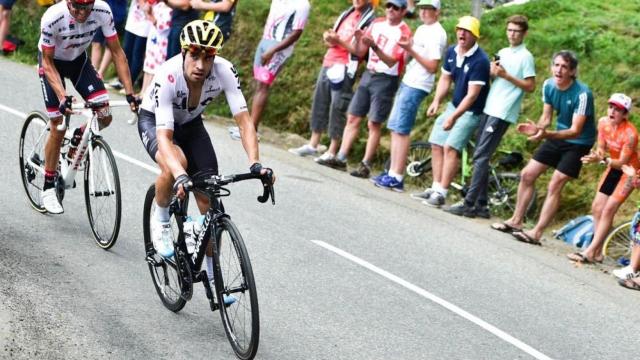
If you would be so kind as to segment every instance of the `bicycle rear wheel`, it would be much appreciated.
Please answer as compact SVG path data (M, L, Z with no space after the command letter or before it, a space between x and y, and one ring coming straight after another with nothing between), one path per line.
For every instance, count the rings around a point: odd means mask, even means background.
M91 142L92 150L86 159L84 173L84 188L86 208L92 232L97 245L106 250L115 245L119 233L121 218L121 193L118 170L115 159L109 146L102 138L96 137Z
M146 259L155 289L163 304L166 308L174 312L180 311L185 305L187 300L182 295L182 288L183 282L174 257L170 259L164 258L157 254L153 246L151 238L151 219L156 207L155 198L155 185L152 185L147 192L144 203L143 218L143 231ZM181 221L171 214L171 223L174 236L180 236L182 225Z
M629 259L630 257L633 244L633 240L630 232L632 224L632 221L628 221L618 226L607 235L603 247L603 255L612 259L617 262L621 258Z
M520 177L519 174L513 173L499 173L495 175L497 176L489 175L488 191L489 205L492 211L493 215L503 218L509 218L514 212L517 199L518 186L520 181ZM535 216L536 208L536 195L535 192L527 208L525 215L529 220Z
M46 212L40 197L44 182L44 172L34 166L44 167L45 156L44 155L44 147L47 135L46 129L48 118L43 112L36 111L28 114L23 126L20 137L19 150L19 161L21 177L26 194L31 206L37 211L42 213Z
M406 160L404 183L423 188L430 187L432 183L431 166L431 145L429 142L421 141L415 141L411 143ZM384 164L384 170L388 172L390 168L391 159L389 157Z
M229 306L221 306L220 311L222 320L227 337L237 357L241 359L252 359L257 352L259 340L259 316L258 301L254 278L249 257L241 235L229 218L222 218L216 228L216 236L218 252L217 257L217 263L220 270L217 274L216 281L216 292L218 300L231 296L235 297L235 302Z

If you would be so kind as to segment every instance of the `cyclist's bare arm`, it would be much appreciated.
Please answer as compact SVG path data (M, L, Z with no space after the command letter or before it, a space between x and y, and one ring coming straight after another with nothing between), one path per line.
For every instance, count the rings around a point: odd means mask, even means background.
M247 155L249 161L249 165L259 162L259 152L257 135L250 115L248 111L244 111L235 115L234 118L240 130L242 144L244 148Z
M115 37L107 39L106 44L112 54L117 73L119 78L124 86L126 94L133 94L133 87L127 59L125 54L119 42L118 38L114 36Z
M59 73L54 64L54 48L43 47L42 52L42 65L44 72L45 76L51 87L54 91L57 97L60 102L64 102L66 94L62 81L62 79Z

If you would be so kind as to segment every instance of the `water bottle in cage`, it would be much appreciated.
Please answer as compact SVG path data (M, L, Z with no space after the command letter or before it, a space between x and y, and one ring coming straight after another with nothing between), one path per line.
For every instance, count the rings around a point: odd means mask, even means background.
M185 242L188 254L193 254L195 251L197 235L201 232L204 221L205 215L198 215L194 220L191 216L187 216L186 220L183 224L183 230L185 238Z
M82 138L83 133L82 129L80 127L76 128L75 128L70 139L69 148L66 156L67 160L71 161L75 155L78 146Z

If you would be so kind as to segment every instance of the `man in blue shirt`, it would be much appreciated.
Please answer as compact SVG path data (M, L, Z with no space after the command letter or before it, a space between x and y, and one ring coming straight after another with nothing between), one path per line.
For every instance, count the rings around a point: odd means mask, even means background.
M444 204L448 189L458 170L461 153L479 124L481 114L485 106L488 93L490 74L490 63L486 53L476 44L480 34L480 21L472 16L465 16L460 18L456 27L457 45L448 49L441 69L442 73L437 86L435 96L427 111L427 116L434 116L438 110L441 101L447 94L453 81L454 85L452 101L448 103L445 111L435 121L429 140L432 150L432 158L433 186L425 192L429 194L423 203L430 206L439 207ZM413 198L422 199L421 193Z
M489 163L508 127L518 121L522 101L525 92L532 92L535 88L535 68L533 56L527 49L523 42L528 30L528 19L522 15L515 15L507 18L506 33L510 46L499 51L491 65L491 75L493 80L481 120L476 141L475 151L473 157L473 175L470 186L463 203L451 207L445 210L456 215L471 217L477 216L487 218L491 216L488 206Z
M589 87L576 79L578 60L573 52L564 50L554 54L551 69L553 76L545 81L543 87L543 112L537 124L530 122L517 125L518 131L528 136L529 141L539 141L546 139L536 151L533 157L521 172L521 179L518 191L516 207L511 218L502 223L492 224L494 229L511 233L518 240L532 244L540 245L540 239L544 230L552 220L560 204L561 192L565 184L570 180L578 177L582 166L581 158L589 153L596 137L595 116L593 96ZM538 221L533 229L525 231L522 227L527 206L535 192L535 181L550 167L556 168L548 185L547 194ZM556 123L555 130L546 129L551 125L554 110L556 114Z

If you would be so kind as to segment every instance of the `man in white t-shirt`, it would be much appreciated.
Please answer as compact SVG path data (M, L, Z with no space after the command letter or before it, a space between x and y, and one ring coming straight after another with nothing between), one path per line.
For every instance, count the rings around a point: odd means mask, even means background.
M413 59L408 65L400 87L397 93L388 123L387 128L391 130L391 161L389 170L371 179L376 186L400 192L404 191L403 175L410 143L410 133L415 123L418 108L422 102L432 90L439 64L447 45L447 33L439 22L440 8L440 0L420 0L416 5L423 24L418 27L412 39L403 37L398 43Z
M318 164L341 170L346 170L348 153L358 137L360 122L367 115L369 133L364 157L357 169L351 172L352 176L369 178L371 164L379 144L383 122L387 120L393 104L393 98L399 84L399 76L405 68L407 52L397 44L401 38L411 38L411 29L403 20L406 10L407 4L406 0L386 0L386 16L377 18L365 32L359 30L355 31L356 44L356 52L362 58L368 52L368 58L367 69L363 74L357 89L349 106L347 121L343 134L343 140L336 157L324 156L315 159Z

